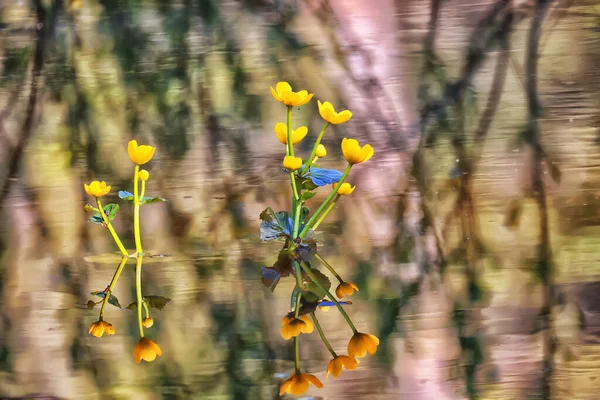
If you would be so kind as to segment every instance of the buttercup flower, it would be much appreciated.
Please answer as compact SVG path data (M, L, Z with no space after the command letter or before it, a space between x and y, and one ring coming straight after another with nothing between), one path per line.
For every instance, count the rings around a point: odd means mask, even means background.
M319 389L323 387L322 382L315 376L311 374L304 374L296 372L281 384L280 389L280 397L285 393L287 393L298 396L304 393L308 390L310 382Z
M111 188L111 186L107 186L105 181L100 182L98 181L92 181L89 185L85 184L84 183L84 187L87 193L92 196L97 197L102 197L106 195L110 192Z
M115 333L115 328L109 323L103 320L99 320L91 324L88 330L88 333L98 338L102 337L106 333L107 335L111 335Z
M301 168L302 164L302 159L298 157L289 156L285 156L283 162L283 167L288 170L292 172L293 172Z
M274 130L279 141L283 144L287 145L288 136L287 127L284 123L279 122L276 125ZM308 133L308 129L306 126L302 126L292 131L292 144L295 145L301 141Z
M375 336L371 334L357 332L353 336L349 342L347 347L348 351L348 355L352 358L361 358L365 356L367 352L372 355L376 352L377 347L379 344L379 339Z
M277 82L276 89L270 88L271 92L274 98L278 101L288 106L300 106L305 104L310 101L314 94L309 94L306 90L302 90L298 92L293 92L291 87L289 83L285 82Z
M149 173L147 170L141 169L138 174L138 178L142 181L147 181L149 178Z
M150 161L152 158L156 149L156 148L151 146L145 145L138 146L137 141L132 139L128 144L128 153L132 162L138 165L142 165Z
M323 119L331 124L341 124L347 122L352 116L352 112L345 110L338 113L335 110L332 104L329 102L322 103L318 101L319 112Z
M326 156L327 152L326 148L323 144L319 144L317 147L316 152L317 153L315 153L317 157L322 158Z
M371 145L367 144L361 148L357 140L353 139L343 138L341 145L342 151L347 162L351 164L356 164L364 162L370 159L373 155L374 151Z
M154 318L148 317L142 319L142 325L146 328L150 328L152 327L154 323L153 319Z
M337 194L342 195L348 195L352 194L356 187L357 186L352 186L348 183L342 183L342 184L338 190L337 189Z
M134 359L138 364L142 359L148 362L154 361L157 356L161 356L162 352L159 346L153 341L149 339L144 337L139 340L134 349Z
M338 298L342 299L345 295L350 296L352 295L354 291L359 291L359 289L357 285L352 282L341 282L337 287L335 291Z
M336 378L341 374L343 366L348 370L355 370L358 366L358 361L346 355L342 355L336 357L329 362L327 366L326 378L328 378L329 374Z
M290 338L298 336L300 333L309 334L313 332L314 326L312 322L307 315L303 315L298 318L286 316L282 320L282 326L280 331L281 335L285 340L289 340Z

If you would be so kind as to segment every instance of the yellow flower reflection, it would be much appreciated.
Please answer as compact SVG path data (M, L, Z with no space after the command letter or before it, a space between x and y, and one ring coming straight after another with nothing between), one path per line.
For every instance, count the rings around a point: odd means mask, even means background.
M142 359L148 362L151 362L155 360L157 356L161 356L162 352L159 346L153 341L147 338L141 338L136 345L134 349L134 359L138 364Z
M327 152L326 148L323 144L319 144L317 147L315 155L320 158L322 158L326 156Z
M302 90L298 92L294 92L288 82L278 82L275 89L270 86L271 93L276 100L288 106L300 106L305 104L310 101L314 94L309 94L306 90Z
M151 146L145 145L138 146L137 141L132 139L128 144L128 153L130 158L132 162L138 165L142 165L145 164L151 160L155 152L156 148Z
M280 395L281 397L284 393L288 393L296 396L300 395L304 393L308 390L310 382L319 389L323 387L322 382L315 376L311 374L304 374L296 372L281 384L280 389Z
M88 333L98 338L102 337L104 334L111 335L115 334L115 329L112 324L102 320L100 320L91 324L88 330Z
M285 340L289 340L290 338L298 336L300 333L309 334L313 332L314 326L310 318L306 315L299 316L299 318L291 317L287 315L282 319L282 326L280 331L281 335Z
M346 295L346 296L350 296L352 295L354 291L359 291L359 289L357 285L352 282L341 282L337 287L335 291L337 297L341 299L342 298Z
M348 351L348 355L352 358L361 358L365 356L367 352L372 355L376 352L377 347L379 344L379 339L375 336L371 334L356 332L353 336L349 342L347 347Z
M348 195L352 194L356 187L357 186L351 186L351 184L349 183L342 183L342 184L338 190L337 189L337 194L342 195Z
M283 144L287 145L288 141L288 135L287 126L283 123L280 122L276 124L275 129L274 129L278 140ZM292 131L292 144L295 145L301 141L308 133L308 129L306 126L302 126Z
M344 138L341 145L342 151L344 156L348 163L352 164L356 164L364 162L370 159L373 155L374 151L371 145L367 144L361 148L357 140L353 139Z
M87 193L92 196L97 197L102 197L106 195L110 192L112 186L108 186L105 181L100 182L98 181L92 181L89 185L85 184L84 183L84 187Z
M355 370L358 366L358 361L346 355L340 355L331 360L327 366L326 377L327 379L330 373L335 379L341 374L343 366L348 370Z
M302 159L298 157L289 156L285 156L283 162L283 167L288 170L292 172L293 172L301 168L302 164Z
M338 113L335 110L333 106L330 102L326 102L322 103L318 100L318 106L320 115L323 119L331 124L341 124L347 122L352 116L352 112L345 110Z

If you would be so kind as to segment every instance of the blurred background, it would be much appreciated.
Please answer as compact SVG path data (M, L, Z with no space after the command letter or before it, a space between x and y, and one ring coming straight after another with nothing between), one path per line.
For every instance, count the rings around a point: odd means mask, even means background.
M318 232L321 254L345 277L361 287L348 310L360 330L376 334L382 340L377 354L362 360L359 369L325 381L328 353L316 334L304 337L301 345L302 368L324 380L325 388L306 394L318 399L597 399L600 388L600 253L600 6L597 0L98 0L1 0L0 9L0 398L92 399L277 399L279 384L293 368L293 347L278 334L294 282L285 278L272 294L261 282L261 266L275 263L281 243L260 243L258 231L262 209L289 210L290 188L280 165L284 152L272 129L285 118L285 107L272 98L269 89L282 79L316 94L314 100L294 113L294 125L307 125L311 133L298 147L307 153L323 123L317 111L317 98L355 113L348 123L331 127L323 141L329 151L321 166L344 168L339 143L346 136L374 145L375 157L353 168L349 181L358 186L351 198L344 198ZM162 347L163 355L154 362L137 364L132 359L137 327L134 313L109 307L105 318L116 326L117 335L97 339L86 332L99 311L85 309L91 292L105 289L118 263L110 255L118 250L104 228L87 222L85 182L104 179L114 188L107 201L118 202L117 191L130 190L133 167L126 153L129 139L157 147L147 192L168 200L142 208L143 248L160 255L144 263L144 292L172 298L164 310L151 313L157 322L147 334ZM351 333L337 312L320 319L334 348L343 352ZM132 209L124 203L113 224L128 248L133 249ZM124 305L134 300L133 268L126 268L114 292ZM326 195L322 193L311 200L313 210Z

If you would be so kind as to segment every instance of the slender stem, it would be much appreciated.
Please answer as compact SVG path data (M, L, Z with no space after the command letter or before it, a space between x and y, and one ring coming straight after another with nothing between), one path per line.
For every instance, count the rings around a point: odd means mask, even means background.
M329 263L322 258L319 254L315 254L315 258L321 262L338 280L341 283L345 282Z
M307 159L309 160L301 171L301 175L303 175L314 162L315 161L315 157L318 145L319 145L325 132L330 124L329 122L326 122L324 126L320 132L315 143L312 151L309 158Z
M315 276L310 270L310 269L304 262L300 262L301 267L307 274L311 279L324 294L327 297L334 303L346 321L352 330L355 335L358 332L352 321L338 301L330 292L324 289L318 280Z
M142 262L143 256L139 252L137 256L136 269L135 271L136 275L136 287L137 309L137 313L138 321L140 336L142 339L144 336L144 331L142 321L142 306L143 302L141 284L141 272Z
M295 369L295 373L298 374L300 373L300 368L299 349L299 337L295 335L294 340L294 355Z
M141 183L141 193L139 198L140 200L140 205L143 200L145 194L145 190L146 182L142 180Z
M300 294L297 299L296 307L295 312L295 316L298 317L299 309L299 301L303 290L302 285L301 269L299 264L298 261L293 260L292 263L293 268L295 272L296 280L296 284L300 293Z
M297 238L300 224L300 217L302 206L303 203L298 199L295 203L295 208L293 212L294 218L294 225L292 234L292 238Z
M295 176L294 172L290 172L290 176L291 184L293 191L294 198L297 203L299 200L299 193L297 187Z
M329 351L335 359L337 355L326 338L318 320L314 312L311 312L310 315L314 323L323 342L326 346Z
M104 313L105 307L112 293L112 291L117 282L124 267L128 259L128 255L124 255L118 267L115 272L111 281L106 291L105 292L105 296L103 300L102 299L102 304L100 312L100 320L102 320Z
M294 307L295 318L298 318L300 309L300 306L302 294L300 292L296 299L296 301Z
M140 202L138 194L138 175L140 167L136 163L134 174L134 230L136 249L138 256L142 254L142 248L140 234L139 218L140 208Z
M287 145L288 155L294 157L294 152L292 140L292 132L293 134L292 125L292 108L291 106L287 106L287 134L288 132L287 141Z
M321 215L315 224L314 224L312 229L315 231L318 227L333 208L334 207L341 196L337 194L334 199L329 205L327 208Z
M334 189L326 199L320 206L309 220L298 237L303 238L320 213L337 193L337 191L341 186L345 180L351 169L352 165L348 164L340 180L337 184Z
M118 236L111 223L104 211L101 203L100 198L95 198L98 206L98 210L102 217L104 222L118 247L121 253L124 257L128 257L129 255L126 250Z
M145 310L145 314L146 318L149 317L149 309L147 304L146 301L143 301L143 305Z

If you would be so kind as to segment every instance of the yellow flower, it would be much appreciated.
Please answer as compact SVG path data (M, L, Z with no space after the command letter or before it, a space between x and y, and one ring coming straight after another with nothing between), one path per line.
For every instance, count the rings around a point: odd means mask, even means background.
M153 319L154 318L148 317L142 319L142 325L146 328L150 328L152 327L154 323Z
M331 124L341 124L347 122L352 116L352 112L345 110L338 113L335 110L332 104L329 102L322 103L318 101L319 112L323 119Z
M314 94L308 94L307 90L302 90L298 92L293 92L291 87L289 83L285 82L278 82L275 90L270 86L271 93L276 100L288 106L300 106L305 104L310 101Z
M281 335L285 340L289 340L290 338L298 336L301 333L309 334L313 332L314 326L312 322L307 315L303 315L298 318L286 316L282 319L282 326L280 331Z
M298 157L289 156L285 156L283 162L283 167L288 170L292 172L293 172L301 168L302 164L302 159Z
M371 145L367 144L361 148L357 140L344 138L341 144L342 151L347 162L351 164L356 164L364 162L370 159L373 155L374 151Z
M317 157L322 158L326 156L327 152L326 148L323 144L319 144L317 147L316 152L317 153L315 153Z
M88 330L88 333L98 338L102 337L106 333L107 335L111 335L115 333L115 328L109 323L103 320L99 320L91 324Z
M84 187L87 193L92 196L97 197L102 197L106 195L110 192L111 188L111 186L107 186L105 181L100 182L98 181L92 181L89 185L85 184L84 183Z
M274 130L279 141L283 144L287 145L288 136L287 127L284 123L279 122L276 125ZM308 129L306 126L302 126L292 131L292 144L295 145L298 143L307 135Z
M89 203L84 206L84 210L87 212L89 212L93 210L93 208ZM84 186L85 188L85 185Z
M361 358L365 356L367 352L372 355L376 352L377 347L379 344L379 339L375 336L371 334L356 332L353 336L349 342L347 347L348 351L348 355L352 358Z
M150 161L152 158L156 149L156 148L151 146L145 145L138 146L137 141L132 139L128 144L128 153L132 162L138 165L142 165Z
M342 299L345 295L350 296L352 295L354 291L359 291L359 289L355 283L351 282L341 282L337 287L335 291L338 298Z
M342 371L342 367L344 367L348 370L355 370L358 366L358 361L346 355L342 355L336 357L329 362L327 366L326 378L328 378L329 374L336 378L340 375Z
M146 170L143 169L138 172L138 178L142 181L147 181L149 178L149 172Z
M285 393L287 393L298 396L304 393L308 390L310 382L319 389L323 387L322 382L315 376L311 374L304 374L296 372L281 384L280 389L280 397Z
M342 195L348 195L352 194L356 187L357 186L352 186L348 183L342 183L342 184L338 190L337 189L337 194Z
M136 345L134 349L134 359L138 364L142 359L148 362L154 361L157 356L161 356L162 352L159 346L153 341L147 338L141 338Z

